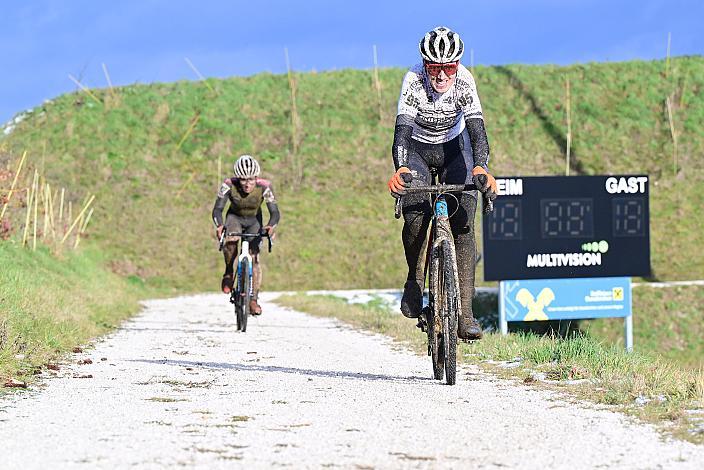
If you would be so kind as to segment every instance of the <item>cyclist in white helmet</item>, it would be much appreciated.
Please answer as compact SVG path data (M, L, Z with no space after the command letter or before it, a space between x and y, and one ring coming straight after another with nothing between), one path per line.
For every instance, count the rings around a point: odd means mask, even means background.
M226 229L225 245L223 249L225 264L225 271L222 279L221 286L223 292L229 294L233 287L233 275L239 237L229 236L230 233L258 233L262 226L262 216L261 205L265 201L269 212L269 219L264 228L270 237L274 237L274 230L280 219L280 214L271 183L265 179L259 178L260 172L260 165L251 155L241 155L234 164L234 177L230 177L224 180L218 192L212 214L212 218L215 225L218 239ZM261 267L259 263L259 246L261 238L250 244L250 253L253 258L253 294L250 306L250 312L256 315L261 314L261 308L257 301L262 279ZM222 212L229 199L230 203L225 221L223 221Z
M437 27L425 34L419 45L422 62L411 68L405 75L399 100L392 153L396 171L387 185L394 196L403 194L404 186L414 183L404 181L404 173L410 173L418 184L430 184L432 172L438 175L440 182L450 184L467 184L473 182L493 199L496 193L496 182L488 172L489 148L482 111L473 76L459 61L464 51L464 45L458 34L446 27ZM454 214L450 220L456 247L462 311L459 318L458 336L463 339L479 339L483 335L480 326L473 316L471 300L474 293L474 285L476 252L474 229L474 219L477 203L477 192L457 194L459 206L454 198L448 198L449 213ZM421 315L424 281L424 252L428 227L433 212L428 195L407 195L403 200L404 225L402 237L408 269L401 305L402 314L415 319ZM485 184L480 184L477 175L487 175Z

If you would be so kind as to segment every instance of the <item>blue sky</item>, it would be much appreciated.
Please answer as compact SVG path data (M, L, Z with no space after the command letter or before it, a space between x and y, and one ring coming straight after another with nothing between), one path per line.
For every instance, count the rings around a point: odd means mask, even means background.
M197 78L183 59L187 56L205 76L223 77L268 71L278 73L285 71L284 47L288 48L293 69L300 71L372 67L372 45L377 45L380 66L409 66L418 61L417 42L428 29L443 24L459 31L468 49L474 49L474 64L568 64L582 62L665 58L668 32L672 33L671 55L704 54L704 34L702 28L704 1L614 0L572 0L374 1L240 1L206 0L197 1L131 0L108 2L76 0L0 0L0 124L18 112L77 87L67 78L70 73L91 87L106 87L101 64L106 63L114 85ZM469 53L463 60L469 64Z

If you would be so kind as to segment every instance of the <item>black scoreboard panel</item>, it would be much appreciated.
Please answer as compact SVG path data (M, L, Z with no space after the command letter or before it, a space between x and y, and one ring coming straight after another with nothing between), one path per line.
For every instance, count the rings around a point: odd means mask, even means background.
M617 175L613 176L537 177L498 177L499 196L494 203L494 212L483 217L484 280L531 279L619 276L648 276L652 272L650 267L648 177L644 175Z

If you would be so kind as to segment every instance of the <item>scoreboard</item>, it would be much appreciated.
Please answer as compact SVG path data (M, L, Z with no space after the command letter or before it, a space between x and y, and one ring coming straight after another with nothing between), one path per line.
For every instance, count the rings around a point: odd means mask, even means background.
M617 175L613 176L535 177L497 177L498 196L494 203L494 212L483 217L484 280L537 279L627 276L647 276L651 274L649 234L649 178L645 175Z

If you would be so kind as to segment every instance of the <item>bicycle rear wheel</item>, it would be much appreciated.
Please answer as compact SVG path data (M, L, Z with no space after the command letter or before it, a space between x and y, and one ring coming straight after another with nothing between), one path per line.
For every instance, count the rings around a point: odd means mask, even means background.
M441 251L441 246L435 246L431 248L429 280L429 299L430 309L428 309L429 318L427 318L428 328L428 343L431 353L434 377L437 380L442 380L444 375L444 363L445 349L443 344L442 325L442 314L445 296L442 290L443 282L443 270L440 269L442 256Z
M456 258L455 253L454 246L450 240L444 239L442 243L443 276L442 277L444 284L442 289L445 295L444 301L443 324L442 333L443 339L445 374L447 385L454 385L456 382L457 360L457 325L459 313L459 280L457 274Z

